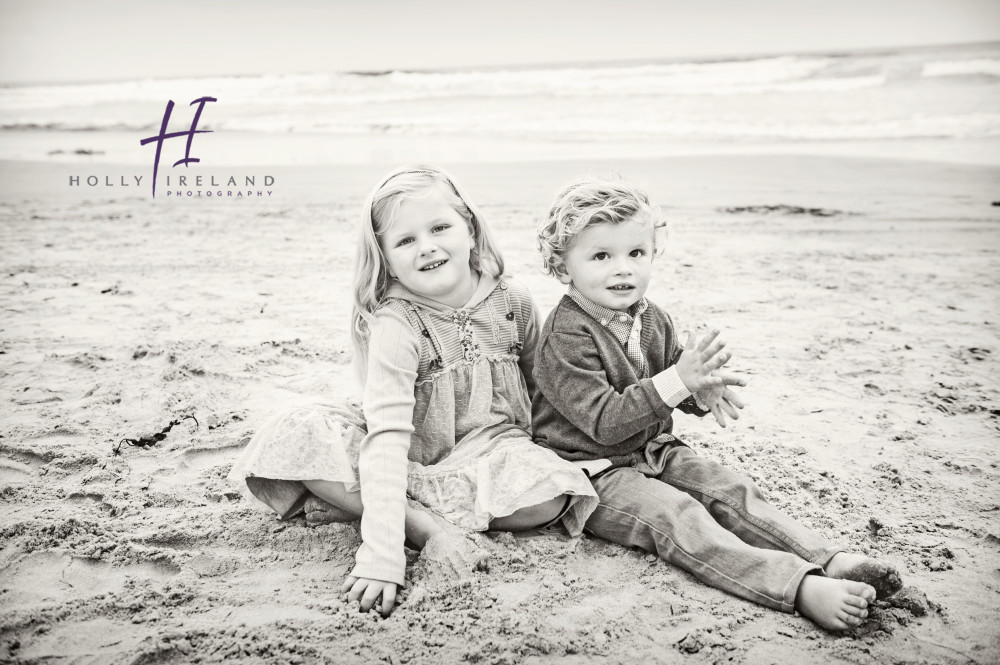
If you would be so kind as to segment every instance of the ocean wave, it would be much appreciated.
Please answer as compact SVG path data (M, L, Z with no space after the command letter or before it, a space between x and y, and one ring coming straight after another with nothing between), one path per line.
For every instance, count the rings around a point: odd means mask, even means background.
M937 138L1000 137L1000 113L976 113L967 115L930 117L920 116L897 119L825 119L821 122L751 121L625 117L512 118L500 123L491 117L460 117L446 115L392 122L340 121L319 120L304 129L308 133L355 135L466 135L540 139L602 141L656 139L661 140L847 140ZM291 120L283 115L228 123L224 129L268 133L293 132Z
M147 131L155 133L159 126L159 122L154 123L134 124L125 123L115 120L111 120L104 122L99 121L67 122L8 122L0 123L0 130L13 131L46 131L69 132L102 132L106 131L143 132ZM210 127L199 126L199 129L210 129Z
M504 70L492 72L395 72L387 78L402 89L430 93L448 91L487 96L502 96L536 94L597 96L607 94L723 94L728 90L739 92L742 88L778 84L806 78L819 72L831 62L830 58L818 57L781 56L760 59L703 63L652 64L623 67L603 67L524 70Z
M766 91L814 77L834 61L825 57L782 56L767 58L713 62L455 72L414 72L394 71L378 76L359 74L311 74L175 79L147 79L132 81L54 86L25 86L0 88L0 109L10 111L81 108L119 104L165 104L169 98L180 104L208 94L230 103L248 106L269 105L296 106L302 105L337 106L459 97L499 98L538 95L595 97L610 94L656 95L741 94Z
M656 117L641 113L570 116L527 114L500 119L493 115L459 115L440 113L419 117L333 119L275 114L223 121L199 127L219 132L252 132L266 134L298 133L303 134L417 136L458 136L463 135L561 140L602 141L654 139L661 140L716 140L729 141L752 140L854 140L880 139L1000 137L1000 113L979 112L959 115L931 116L918 115L891 119L828 117L816 120L768 118L715 118L670 116ZM133 126L110 122L102 125L13 123L0 125L6 131L126 132L153 136L159 126L151 124Z
M59 85L23 86L0 88L0 109L17 111L65 108L85 108L97 105L148 103L163 107L170 98L179 104L186 104L191 100L204 96L223 97L239 103L251 103L262 96L279 97L322 88L329 75L309 74L305 75L268 75L258 76L130 80L118 82Z
M772 92L780 93L823 92L838 92L880 87L886 84L887 79L885 75L872 75L868 76L849 76L811 79L761 86L746 86L728 91L729 94L763 94Z
M922 76L929 77L984 75L995 77L1000 77L1000 59L979 58L981 59L943 61L931 62L924 64L922 70Z
M997 136L996 109L1000 109L1000 48L989 45L972 47L838 55L794 55L710 61L529 68L482 71L411 71L162 79L87 84L0 87L0 129L7 131L116 131L151 137L158 129L168 98L177 103L170 121L171 129L183 128L193 117L190 100L208 95L220 101L205 107L198 129L241 132L364 135L445 135L510 136L594 141L643 138L745 140L777 140ZM942 95L942 77L947 77L948 93Z

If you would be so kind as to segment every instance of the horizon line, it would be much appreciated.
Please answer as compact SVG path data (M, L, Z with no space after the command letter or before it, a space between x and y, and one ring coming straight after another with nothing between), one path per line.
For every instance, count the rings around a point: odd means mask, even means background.
M703 64L744 61L787 56L814 56L843 57L863 54L872 55L903 51L915 51L937 49L955 49L980 46L1000 46L1000 40L916 44L846 49L824 49L793 51L768 51L738 54L687 57L683 56L663 58L634 58L611 60L597 60L551 61L535 63L480 65L449 67L432 67L361 69L325 71L296 71L277 73L272 72L229 74L180 75L155 77L124 77L66 80L0 81L0 88L19 88L49 86L89 85L150 80L166 81L184 79L235 78L254 78L267 76L324 75L336 74L362 76L383 76L393 73L414 73L491 72L509 70L527 70L589 68L600 66L623 67L656 64L669 64L680 63Z

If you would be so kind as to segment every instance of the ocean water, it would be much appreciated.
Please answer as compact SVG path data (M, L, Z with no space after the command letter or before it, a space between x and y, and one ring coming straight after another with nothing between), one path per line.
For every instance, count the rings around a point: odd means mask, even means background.
M605 64L571 67L418 72L338 73L144 80L64 85L24 85L0 87L0 158L139 162L150 157L137 148L138 139L153 135L160 126L167 100L175 101L170 130L188 129L193 113L189 101L205 95L219 99L206 105L198 128L212 130L212 155L231 162L248 156L247 144L282 163L317 161L367 161L428 153L435 159L446 145L476 159L605 154L668 154L690 150L738 150L761 146L832 145L919 141L921 145L982 142L992 152L1000 139L1000 43L819 55L792 55L708 61Z

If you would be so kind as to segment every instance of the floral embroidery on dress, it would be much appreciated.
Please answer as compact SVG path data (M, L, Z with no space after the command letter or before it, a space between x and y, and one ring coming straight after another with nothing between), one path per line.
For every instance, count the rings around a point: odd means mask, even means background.
M472 361L479 357L479 345L474 342L473 335L473 324L468 311L464 309L456 310L451 317L456 326L459 340L463 350L463 356L466 361Z

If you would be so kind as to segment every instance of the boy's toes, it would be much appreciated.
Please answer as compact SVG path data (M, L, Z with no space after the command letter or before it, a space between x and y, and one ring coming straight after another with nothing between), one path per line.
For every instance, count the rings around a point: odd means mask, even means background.
M846 604L851 606L855 608L864 609L868 607L869 601L865 598L859 595L848 595L844 601Z
M833 576L844 579L867 583L875 589L877 598L881 600L894 594L902 588L902 580L897 570L888 564L870 558L866 558Z
M863 599L868 603L874 602L876 598L876 590L871 585L861 582L853 582L848 585L847 589L850 594L859 598Z
M838 612L838 619L848 627L855 627L860 625L864 621L860 618L849 614L845 611Z
M849 605L845 605L843 611L849 615L863 619L866 618L868 613L866 609L861 608Z

